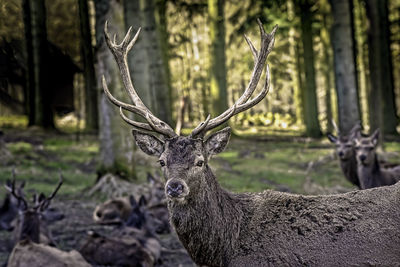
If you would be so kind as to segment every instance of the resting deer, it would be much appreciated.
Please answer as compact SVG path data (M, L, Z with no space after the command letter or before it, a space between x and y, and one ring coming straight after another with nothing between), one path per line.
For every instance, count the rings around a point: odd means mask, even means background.
M33 205L30 206L24 196L18 193L15 186L15 176L12 183L8 184L6 188L10 193L14 197L19 201L19 216L15 231L18 243L15 246L9 258L7 266L11 267L18 266L46 266L50 264L53 266L90 266L77 251L65 252L46 244L54 245L49 229L47 228L46 221L43 217L51 202L57 193L63 182L62 177L60 173L60 180L56 188L50 196L46 197L42 194L34 196Z
M146 210L146 202L143 196L139 199L139 204L132 195L129 199L130 201L131 210L126 222L119 227L113 230L109 237L90 231L80 251L86 260L92 264L99 265L130 266L153 266L159 260L161 252L161 246L154 234L155 230L149 221L153 219L149 217L149 214Z
M330 141L336 145L336 152L339 158L340 166L345 177L348 181L360 188L360 184L359 179L357 172L357 162L355 153L353 145L353 140L358 132L361 130L360 124L356 124L350 131L348 135L342 134L334 121L332 119L332 123L338 135L337 137L332 134L328 134L327 136Z
M383 164L378 161L378 156L376 150L378 143L379 139L379 129L377 129L371 136L367 137L362 137L358 135L354 142L355 149L358 166L357 167L357 171L360 181L360 185L361 189L365 189L382 186L395 184L396 182L400 180L400 166L390 168L386 168Z
M38 195L40 196L35 195L33 201L33 206L29 207L28 202L25 197L18 194L15 189L15 177L11 185L7 185L6 188L19 202L19 215L17 219L16 227L14 230L17 241L28 239L36 243L45 243L49 244L54 245L54 241L52 239L51 234L46 224L46 221L43 215L61 186L63 182L61 174L59 183L54 191L50 196L46 198L43 194Z
M266 82L258 95L251 99L261 75L268 55L273 48L276 26L270 34L265 33L262 24L258 21L261 38L261 47L258 52L248 38L245 38L254 56L255 64L250 81L242 96L227 110L212 120L209 115L206 120L198 125L189 136L178 136L169 125L158 118L145 106L134 89L130 76L127 61L127 54L137 40L140 29L130 41L131 28L120 45L110 39L106 23L105 28L106 41L119 66L123 82L133 104L123 103L112 96L103 77L103 88L110 101L120 107L120 113L123 119L134 127L133 134L137 144L145 153L157 157L166 181L165 188L171 222L180 240L196 264L211 266L266 266L311 265L316 266L389 265L400 264L400 185L326 196L305 196L267 190L259 193L236 194L223 189L219 184L208 164L211 157L223 151L228 142L231 131L229 127L212 134L207 138L203 138L206 132L225 123L233 116L259 103L267 95L269 84L269 70L267 65L266 72ZM144 118L147 122L140 122L129 119L121 110L128 110ZM149 133L158 133L161 138Z
M18 199L13 196L12 194L8 193L5 197L2 205L0 208L0 229L6 230L9 231L13 230L13 228L12 223L17 216L18 215L19 203ZM23 189L25 184L23 181L16 189L19 195L23 195ZM10 179L6 181L6 187L10 187L12 183L11 183ZM14 172L13 170L13 175L15 175Z

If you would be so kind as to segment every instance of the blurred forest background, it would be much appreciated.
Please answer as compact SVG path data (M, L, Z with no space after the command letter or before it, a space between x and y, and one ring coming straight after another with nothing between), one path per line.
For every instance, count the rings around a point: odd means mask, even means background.
M112 93L121 100L129 101L123 88L117 66L104 41L104 22L109 21L109 31L117 34L117 40L121 40L130 25L134 30L143 27L139 39L129 56L130 69L134 84L145 104L158 116L176 127L176 131L187 133L209 114L216 115L227 109L243 92L250 77L253 61L251 53L242 36L247 34L257 47L259 41L257 17L263 22L266 31L270 31L275 24L279 25L274 49L268 59L271 72L271 87L266 99L252 109L237 116L230 121L236 135L256 138L271 136L288 138L305 137L318 138L333 130L331 120L336 121L344 134L360 120L366 132L380 128L386 140L396 140L398 133L400 98L400 0L278 0L272 1L206 0L133 0L129 1L105 0L0 0L0 129L41 129L74 134L76 141L86 136L100 137L98 174L109 171L130 177L135 175L133 160L133 140L129 128L119 116L119 111L105 98L101 84L101 75L105 76Z

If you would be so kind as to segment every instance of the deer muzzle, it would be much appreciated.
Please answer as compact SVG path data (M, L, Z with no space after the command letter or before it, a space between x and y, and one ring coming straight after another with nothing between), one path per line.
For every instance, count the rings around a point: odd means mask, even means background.
M188 195L189 192L188 187L184 181L182 180L173 179L168 181L167 182L165 188L165 192L167 196L168 197L173 199L176 198L178 199L183 198Z

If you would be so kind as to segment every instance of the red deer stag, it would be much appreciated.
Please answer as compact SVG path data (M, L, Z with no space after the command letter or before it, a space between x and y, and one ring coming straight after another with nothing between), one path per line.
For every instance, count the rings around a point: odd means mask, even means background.
M264 32L262 24L258 21L261 38L261 47L258 52L249 39L245 37L254 57L255 64L250 81L242 96L227 110L211 120L209 115L206 120L197 126L189 136L178 136L169 125L157 118L143 103L134 89L130 76L127 61L127 54L136 42L140 29L130 41L131 28L120 45L110 39L106 23L105 28L106 41L119 66L123 82L133 104L123 103L112 96L103 77L103 88L110 101L120 107L120 114L125 121L134 127L133 134L138 146L146 153L157 157L166 181L165 190L171 222L180 240L196 264L211 266L267 266L312 265L316 266L387 265L400 264L400 185L326 196L304 196L267 190L259 193L234 194L222 188L217 181L208 164L211 156L220 153L227 145L231 132L229 127L204 138L206 132L226 122L233 116L259 103L267 95L269 84L269 70L266 66L266 82L258 95L250 99L256 88L268 56L273 46L276 26L270 34ZM122 110L128 110L144 118L147 122L137 122L126 117ZM154 132L162 135L161 139L148 132Z

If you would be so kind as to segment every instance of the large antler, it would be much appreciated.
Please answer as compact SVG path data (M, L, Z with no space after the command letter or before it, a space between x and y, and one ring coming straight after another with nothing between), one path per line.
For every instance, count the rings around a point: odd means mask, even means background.
M198 125L191 133L191 137L202 136L208 131L222 124L227 121L233 116L250 108L259 103L268 93L270 82L270 74L268 64L266 70L266 80L263 89L257 96L252 99L250 99L256 88L259 81L268 56L272 49L274 44L275 33L277 29L277 24L273 29L271 33L266 33L260 20L257 20L259 26L261 39L261 48L258 52L249 39L245 34L245 39L251 49L255 63L251 77L251 78L242 96L227 110L218 116L212 119L211 120L209 115L206 120Z
M106 42L114 57L120 70L121 75L124 86L130 97L133 105L122 102L113 97L109 90L104 75L102 78L103 88L106 94L112 103L120 107L120 116L129 124L140 130L151 131L157 132L165 136L171 137L178 136L169 125L156 117L151 112L143 103L137 93L134 87L130 76L129 67L127 61L127 55L132 48L138 38L141 29L140 28L131 40L131 35L132 27L130 27L122 42L119 44L116 43L116 34L112 42L108 32L108 22L106 22L104 30ZM147 123L134 121L126 117L121 109L127 110L139 115L145 119Z

